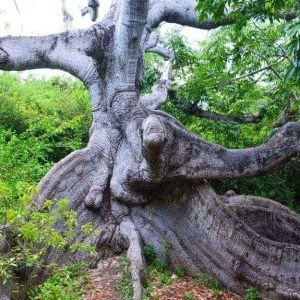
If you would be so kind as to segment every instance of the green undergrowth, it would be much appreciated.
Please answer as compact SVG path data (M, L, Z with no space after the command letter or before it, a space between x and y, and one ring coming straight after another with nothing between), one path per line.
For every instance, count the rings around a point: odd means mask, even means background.
M196 279L200 280L200 281L212 290L213 294L213 296L217 299L219 299L221 295L221 283L216 279L205 273L199 273L198 275L197 273Z
M120 257L120 262L121 266L119 270L119 271L121 275L121 280L117 287L121 294L124 300L132 300L133 296L133 288L131 274L130 263L128 259L123 256Z
M259 293L255 288L251 287L247 289L247 291L246 295L245 300L260 300L261 298Z
M145 259L147 266L147 276L143 283L145 291L143 300L160 300L155 294L154 290L161 288L165 286L172 286L174 283L174 273L178 277L184 279L187 274L186 270L182 267L180 267L173 269L170 266L170 260L168 264L166 261L158 259L154 249L151 245L144 245L143 251ZM208 287L208 288L212 290L212 293L215 299L221 299L223 288L221 284L218 280L211 276L206 273L198 273L192 280L192 284L195 285L201 283ZM245 300L257 300L261 299L258 292L255 288L251 287L247 291L245 296ZM183 297L187 300L193 300L194 296L192 291L185 291ZM171 247L172 247L170 241L164 241L164 245L168 244L168 247L164 247L165 257ZM129 300L132 298L123 298Z
M32 276L32 271L37 270L41 268L50 273L54 273L53 278L43 287L41 293L45 293L46 288L51 287L52 279L57 283L59 274L66 273L65 278L71 282L72 277L68 278L67 273L76 269L79 265L74 264L73 268L60 269L56 264L46 264L43 258L47 252L53 250L59 253L63 253L70 250L70 254L79 251L89 254L93 254L97 251L92 245L85 243L77 242L73 242L74 237L80 234L84 237L89 236L97 238L99 233L95 234L93 225L90 222L79 226L76 212L68 208L70 202L66 199L58 200L54 205L53 201L46 200L43 206L38 209L31 196L37 191L29 186L22 186L22 192L20 191L17 200L18 206L12 207L9 203L13 194L9 187L0 186L0 194L2 199L0 209L0 227L9 228L9 236L4 236L3 231L0 231L0 240L12 240L8 249L1 253L0 260L0 277L4 285L8 284L16 279L24 279L27 275ZM13 287L16 294L24 288L16 282ZM64 299L62 298L51 298L51 294L56 292L51 288L49 296L33 299ZM57 285L58 290L64 288L65 283L62 281L62 285ZM60 230L56 229L56 223L60 223ZM68 299L76 299L74 298L65 298ZM7 201L8 205L4 205Z
M83 292L82 288L84 284L88 282L89 277L86 274L87 268L87 264L83 262L74 262L62 268L57 268L53 275L42 284L33 288L28 294L30 300L81 300Z

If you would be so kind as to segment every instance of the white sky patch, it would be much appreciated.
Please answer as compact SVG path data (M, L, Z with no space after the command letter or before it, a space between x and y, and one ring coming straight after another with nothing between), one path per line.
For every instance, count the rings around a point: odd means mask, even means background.
M0 36L13 35L33 35L38 36L48 34L61 32L65 30L63 20L61 5L61 0L15 0L17 4L20 14L17 9L13 0L0 0ZM81 9L87 5L88 0L66 0L66 8L73 18L72 29L86 28L92 25L89 14L83 17L81 15ZM185 27L181 27L181 32L188 40L193 48L199 48L199 42L207 38L208 31ZM36 71L27 71L23 72L25 77L29 74L40 75L48 77L54 75L64 74L65 72L48 70L38 70ZM99 18L98 21L104 17L110 6L111 0L100 0ZM177 26L173 24L163 24L161 28L162 35L163 34Z

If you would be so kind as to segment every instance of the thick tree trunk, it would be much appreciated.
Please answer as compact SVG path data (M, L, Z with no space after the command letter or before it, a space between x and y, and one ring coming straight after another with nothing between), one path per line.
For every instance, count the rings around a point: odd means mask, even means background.
M299 299L300 278L299 273L300 237L300 217L270 200L243 196L230 198L217 196L206 183L182 187L180 193L176 191L173 195L163 195L154 202L143 208L137 207L132 209L131 213L134 223L140 232L143 239L153 246L160 255L165 258L164 240L169 240L172 246L169 254L174 267L184 266L190 274L194 275L201 271L206 272L217 278L227 287L239 293L244 294L248 286L259 287L264 299Z
M300 217L281 205L267 199L247 196L218 196L200 176L196 177L192 167L185 177L169 175L179 170L182 174L182 167L194 163L192 157L198 154L197 149L202 149L202 156L209 149L211 160L206 162L205 166L221 166L213 161L214 153L218 153L218 159L228 159L223 148L216 150L216 145L205 144L197 137L185 132L183 127L172 118L157 111L139 112L131 121L123 133L106 120L106 125L102 122L101 130L96 123L88 148L74 152L54 166L40 184L36 201L40 208L46 199L56 200L66 198L70 200L70 208L77 213L79 226L92 221L95 232L99 232L99 238L84 236L78 231L73 242L85 242L97 247L98 255L90 256L82 252L59 251L49 250L44 258L45 263L55 262L64 263L82 258L94 265L108 249L118 253L127 249L132 268L132 276L135 289L134 300L142 299L142 279L145 273L145 268L142 251L142 241L152 245L162 259L166 259L164 241L168 240L171 245L169 259L172 267L183 267L192 275L202 272L206 272L217 278L227 287L239 293L244 293L248 286L256 286L266 299L299 299L300 281ZM240 162L246 169L248 162L255 173L257 172L247 152L241 156ZM38 278L42 279L48 275L44 270L38 270ZM194 150L180 152L176 147L189 150L187 137ZM286 148L280 134L280 143L274 153L279 153L280 146ZM63 223L58 223L55 229L64 230ZM2 293L10 293L9 286ZM259 150L255 150L258 157Z
M79 226L92 221L95 231L100 232L100 238L94 239L77 234L76 241L93 244L99 251L98 255L90 257L83 253L75 253L50 251L44 262L54 261L63 263L76 259L87 259L92 264L98 261L108 248L117 253L127 249L133 268L132 274L135 287L135 299L141 299L142 288L141 283L145 269L141 251L142 245L140 239L153 246L160 258L166 259L164 243L167 239L171 245L169 257L172 267L184 267L191 276L203 271L219 279L226 287L243 294L249 286L256 286L266 299L299 299L300 279L299 275L300 261L300 217L276 202L262 198L246 196L218 196L205 181L191 181L178 179L161 182L147 178L142 185L131 188L122 184L123 192L111 190L111 183L117 179L107 179L108 168L101 169L104 149L97 143L93 141L96 136L100 139L99 134L94 134L89 145L86 149L74 152L56 165L43 180L39 186L40 190L36 198L37 203L41 206L46 199L54 199L68 198L70 202L70 209L77 211ZM117 173L113 172L113 177L123 177L119 172L126 174L126 169L120 169L118 165L118 156L124 157L132 172L135 167L128 155L129 145L123 140L116 155L115 166ZM100 188L103 182L107 182L105 188ZM131 183L127 176L126 184ZM157 138L155 146L159 144Z
M150 95L140 97L143 71L143 55L146 49L155 48L157 41L147 43L152 29L165 20L198 27L198 14L193 11L196 1L152 0L148 9L148 0L119 0L114 2L106 19L87 30L72 32L40 38L33 37L0 39L0 68L8 70L19 70L44 67L64 69L82 80L90 91L94 117L90 141L87 148L74 152L54 166L41 182L35 200L40 208L47 198L56 201L65 197L70 200L70 209L77 212L79 226L91 221L99 237L83 236L79 231L72 242L86 242L96 247L99 254L91 256L81 252L73 253L67 249L63 252L49 249L44 258L44 263L55 262L63 263L77 259L85 259L94 265L108 249L118 253L126 249L131 265L135 300L142 298L142 279L145 273L145 266L142 251L143 241L152 245L160 257L165 257L164 240L168 240L172 246L169 254L172 267L182 266L192 275L203 271L217 277L225 286L243 294L248 286L257 286L266 299L300 299L300 217L284 207L270 200L255 197L237 196L229 197L216 195L205 180L212 178L236 178L260 174L268 171L300 152L300 122L288 123L263 145L246 149L228 149L205 141L190 133L174 118L155 109L166 100L171 68L170 66L167 79L155 87ZM0 281L0 297L7 300L11 296L12 282L5 286ZM207 21L201 28L213 28L218 25ZM45 270L35 270L41 279L48 275ZM56 229L64 231L63 222L56 224ZM8 241L9 237L4 236L0 243ZM0 252L9 251L0 247ZM167 55L172 61L172 54Z

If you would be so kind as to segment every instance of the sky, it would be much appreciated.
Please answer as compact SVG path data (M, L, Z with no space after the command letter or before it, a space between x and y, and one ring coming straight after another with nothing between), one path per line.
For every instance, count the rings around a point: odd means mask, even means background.
M61 0L0 0L0 36L13 35L42 35L60 32L65 30L63 20L61 5ZM80 12L82 8L86 6L88 0L66 0L66 7L68 11L73 17L72 29L85 28L92 25L89 15L82 17ZM187 27L177 26L173 24L164 24L161 28L161 32L164 33L176 27L180 27L181 32L188 40L192 47L197 48L199 44L199 41L206 39L208 33L207 31L195 29ZM108 10L111 2L111 0L100 0L99 17L97 21L101 20ZM54 74L56 75L60 73L50 71L24 72L25 75L29 74L44 75L48 76ZM16 1L18 8L18 11L15 4Z

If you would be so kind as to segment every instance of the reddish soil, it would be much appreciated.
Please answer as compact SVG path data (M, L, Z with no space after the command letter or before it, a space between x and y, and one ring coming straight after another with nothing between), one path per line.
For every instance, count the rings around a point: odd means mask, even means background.
M218 298L214 295L213 291L201 283L188 276L180 278L174 274L172 275L173 283L170 285L166 285L160 288L157 287L154 279L152 283L154 288L152 295L149 300L215 300L242 300L241 297L226 291L221 291ZM84 288L84 300L123 300L120 293L116 287L121 280L121 276L118 271L120 268L120 262L118 257L111 257L100 262L96 268L89 271L90 280Z
M89 283L85 286L84 291L84 295L83 299L86 300L123 300L121 295L116 287L121 279L121 275L117 272L120 267L119 257L112 257L105 260L101 261L98 265L96 269L91 269L88 274L90 278Z
M174 280L172 285L166 286L161 287L163 288L154 288L154 296L150 299L169 300L216 300L214 299L223 300L242 300L241 297L229 292L223 291L219 291L219 297L215 297L213 291L206 286L198 282L196 282L190 277L186 276L182 278L178 278L173 275Z

